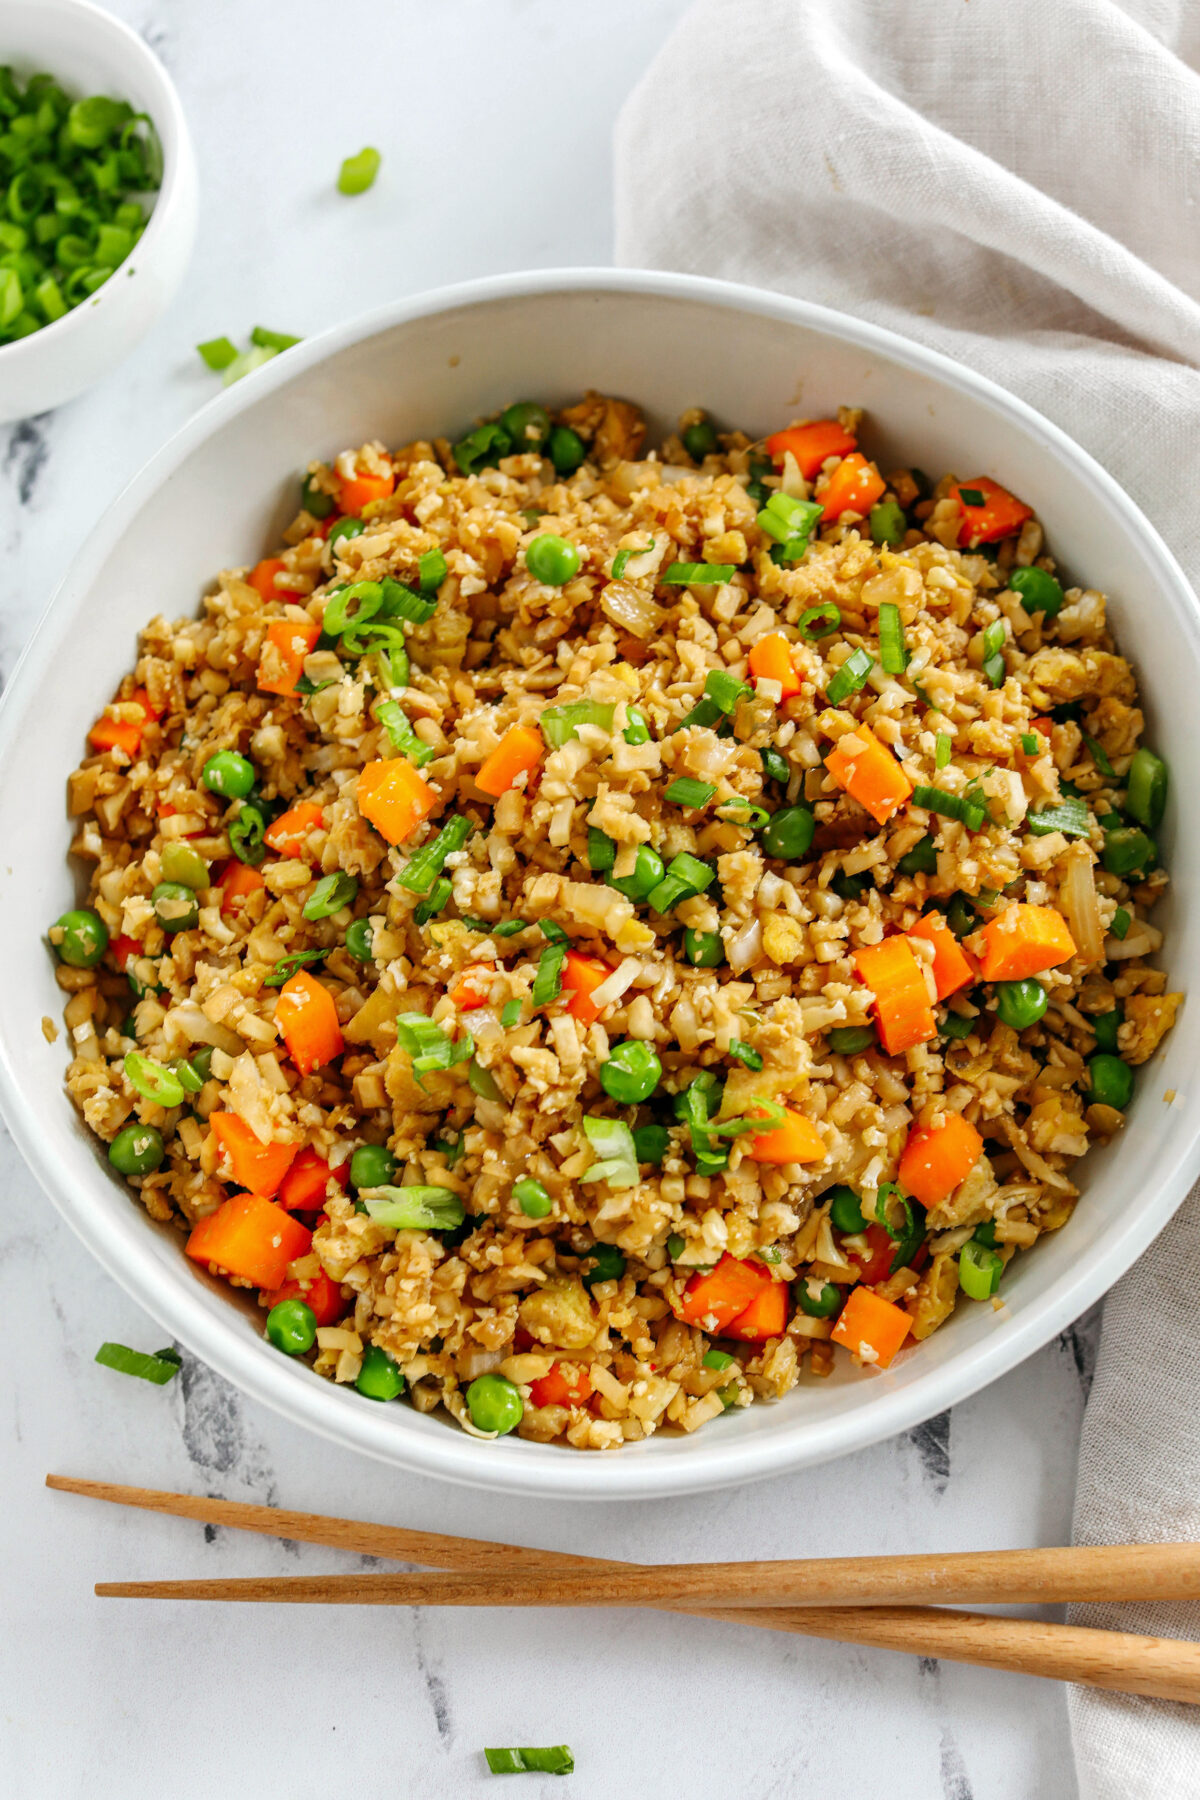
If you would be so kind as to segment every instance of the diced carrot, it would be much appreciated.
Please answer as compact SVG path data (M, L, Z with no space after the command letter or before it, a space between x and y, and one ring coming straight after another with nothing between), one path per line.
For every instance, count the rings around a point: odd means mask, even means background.
M966 940L968 949L979 958L981 976L986 981L1017 980L1032 976L1067 961L1076 954L1076 946L1064 918L1052 907L1017 902Z
M405 758L400 757L369 762L361 771L357 784L357 800L361 814L393 845L403 842L438 805L439 797Z
M861 724L840 738L826 758L826 767L842 787L880 824L886 823L895 811L908 800L913 791L913 785L894 754L878 740L869 726Z
M143 715L141 721L115 719L102 715L89 731L88 740L93 749L101 752L119 747L131 760L137 754L147 722L158 715L145 688L138 688L126 699L118 699L114 704L139 706Z
M320 628L315 621L289 618L273 619L268 625L266 634L268 646L259 665L257 684L260 691L283 696L293 695L303 671L304 660L310 654L320 635Z
M556 1360L548 1373L530 1384L531 1399L536 1407L555 1405L566 1407L584 1405L592 1394L592 1384L587 1370L579 1365Z
M248 1124L237 1113L215 1112L209 1116L209 1123L229 1163L231 1179L236 1185L267 1199L276 1194L299 1148L295 1143L261 1142Z
M778 682L782 690L781 699L786 700L802 692L803 683L793 664L790 644L782 633L775 632L758 639L749 651L748 662L751 674L757 678Z
M480 963L464 969L455 985L449 992L449 997L460 1011L473 1010L486 1004L495 975L495 968L492 964Z
M131 956L141 955L141 944L131 937L124 935L119 935L110 940L109 949L119 969L124 972Z
M848 510L865 517L886 490L886 483L876 468L855 450L845 456L829 478L824 488L814 496L823 506L825 520L836 521Z
M216 884L221 890L221 910L222 914L233 910L252 893L265 887L264 879L259 870L234 858L225 865L219 876Z
M935 1127L916 1126L911 1132L899 1162L898 1179L903 1190L928 1208L939 1204L948 1198L974 1168L983 1150L983 1140L974 1126L959 1113L948 1111L941 1124Z
M732 1321L744 1313L761 1291L773 1284L773 1277L764 1265L750 1260L738 1259L726 1252L711 1271L693 1274L675 1308L676 1316L686 1323L698 1325L712 1334L721 1335Z
M997 483L986 477L979 477L956 485L954 489L962 507L963 519L958 535L959 546L972 548L980 544L997 541L1017 533L1025 521L1033 516L1030 508ZM982 494L982 504L969 504L964 498L964 492Z
M726 1326L723 1334L746 1342L763 1342L770 1338L782 1336L786 1329L788 1320L788 1285L781 1280L772 1280L769 1286L762 1288L746 1309Z
M940 911L934 910L923 916L907 935L923 939L934 947L934 957L932 967L937 996L940 1002L977 979L976 967L963 949Z
M186 1254L198 1262L215 1264L230 1275L247 1280L263 1290L278 1289L286 1278L288 1265L310 1251L312 1232L265 1196L250 1192L231 1196L215 1212L197 1223L187 1241Z
M306 801L299 803L277 817L265 831L265 842L270 848L289 858L301 857L308 834L323 822L323 809L318 803Z
M498 797L514 785L520 775L533 769L541 759L544 749L544 740L539 732L527 727L517 726L507 731L497 747L485 760L475 775L476 785L492 797Z
M768 437L765 447L775 463L781 464L790 450L804 479L811 481L827 459L833 456L843 456L856 448L857 440L835 420L823 419L789 427Z
M748 1154L757 1161L778 1164L815 1162L823 1159L827 1153L825 1144L815 1126L802 1114L792 1108L785 1108L785 1118L782 1124L763 1133L750 1136Z
M882 1224L873 1221L865 1231L866 1252L846 1249L845 1253L859 1273L859 1279L870 1287L888 1279L899 1246ZM919 1272L929 1260L928 1244L923 1243L910 1256L907 1265Z
M566 1009L583 1024L590 1024L598 1018L600 1010L592 1001L591 996L613 971L604 961L569 949L566 954L562 974L562 991L571 995Z
M1044 716L1038 716L1031 719L1030 724L1031 731L1037 733L1049 741L1054 723L1052 719Z
M385 474L377 474L357 468L353 478L339 476L340 488L340 503L344 514L355 515L361 514L365 507L372 502L390 497L394 489L396 477L390 467Z
M334 1325L348 1308L349 1303L342 1298L340 1286L321 1268L315 1275L299 1279L286 1280L280 1287L266 1293L265 1298L269 1309L287 1299L299 1299L312 1309L317 1327Z
M275 576L286 568L283 558L275 557L262 560L251 570L247 578L248 583L266 600L281 598L275 584Z
M852 958L858 975L874 994L873 1008L881 1041L888 1054L899 1054L935 1036L937 1029L924 977L913 950L904 937L898 935L854 952Z
M281 987L275 1011L275 1022L300 1073L306 1075L337 1057L345 1047L333 997L329 990L308 971L301 969Z
M328 1183L333 1173L329 1164L316 1153L311 1146L306 1146L297 1155L287 1171L278 1189L277 1201L289 1211L319 1211L324 1207L327 1196ZM348 1164L341 1165L348 1177Z
M832 1340L848 1349L863 1360L881 1368L888 1367L903 1344L911 1326L911 1316L901 1308L884 1299L868 1287L858 1286L853 1289L833 1329Z

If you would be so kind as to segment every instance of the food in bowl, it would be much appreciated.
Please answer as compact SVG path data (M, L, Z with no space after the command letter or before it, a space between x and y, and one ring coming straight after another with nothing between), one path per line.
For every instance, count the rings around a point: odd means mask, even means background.
M1007 1262L1071 1216L1078 1158L1120 1130L1134 1075L1170 1027L1180 998L1148 962L1162 936L1146 917L1167 880L1156 850L1168 772L1145 744L1133 673L1108 638L1103 595L1059 582L1032 508L993 480L878 470L858 411L792 424L759 444L692 411L656 453L630 403L593 394L555 414L523 401L450 443L365 444L306 470L299 512L276 555L221 575L198 620L154 618L69 787L89 901L50 928L73 1046L68 1091L152 1217L178 1225L197 1264L258 1295L271 1343L370 1398L445 1409L468 1431L599 1449L706 1422L830 1372L836 1352L877 1369L945 1323L959 1298L1001 1305Z
M148 222L145 202L161 181L161 153L151 120L125 101L98 94L73 100L51 75L37 73L23 83L9 66L0 66L0 181L5 193L0 229L0 346L34 334L90 298L129 256Z

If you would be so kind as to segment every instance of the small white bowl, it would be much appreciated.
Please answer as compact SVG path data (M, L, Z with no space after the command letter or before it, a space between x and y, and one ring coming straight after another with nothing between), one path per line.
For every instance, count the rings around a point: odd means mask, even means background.
M1200 1117L1193 1086L1200 1063L1200 1007L1192 1000L1139 1080L1123 1133L1085 1159L1077 1213L1007 1272L1001 1310L967 1302L941 1330L880 1373L841 1365L827 1381L805 1378L779 1404L742 1409L689 1436L665 1434L600 1455L508 1437L483 1444L440 1416L370 1402L279 1354L264 1340L259 1310L186 1260L177 1232L151 1223L64 1093L68 1048L46 927L73 899L63 792L90 724L136 656L136 635L152 613L189 614L220 568L262 556L297 509L299 474L307 460L377 436L391 443L456 432L515 398L564 404L589 385L640 402L657 437L688 407L704 404L720 422L761 435L801 411L818 417L843 402L868 408L869 448L890 468L910 461L933 472L992 475L1036 505L1055 555L1076 580L1108 590L1115 633L1137 669L1151 740L1171 766L1172 794L1161 838L1173 879L1159 915L1172 986L1195 994L1200 974L1200 832L1190 829L1190 796L1200 790L1200 612L1184 576L1151 526L1108 474L1048 420L969 369L874 326L783 296L680 275L584 270L505 276L403 301L302 344L202 408L108 511L48 608L0 703L0 937L4 950L0 1013L0 1106L16 1144L60 1210L110 1273L177 1339L247 1393L333 1441L408 1469L490 1489L573 1498L644 1498L697 1492L816 1463L912 1427L1011 1369L1084 1311L1127 1269L1169 1217L1196 1175ZM56 1043L42 1037L44 1016L59 1026Z
M98 291L59 320L15 343L0 345L0 424L45 411L81 394L120 363L165 310L179 288L195 242L198 214L198 189L195 158L179 98L161 63L130 27L85 0L0 0L0 64L11 64L21 80L41 70L51 74L74 98L100 93L128 101L152 120L163 150L163 177L144 233L129 257Z

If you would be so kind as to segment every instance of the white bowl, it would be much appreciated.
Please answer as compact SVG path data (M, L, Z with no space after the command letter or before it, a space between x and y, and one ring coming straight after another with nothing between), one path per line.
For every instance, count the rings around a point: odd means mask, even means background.
M99 93L127 101L152 119L163 148L163 176L146 229L128 259L97 292L58 320L28 337L0 347L0 423L43 412L79 395L122 361L162 314L178 290L194 245L198 213L196 164L180 100L162 65L139 36L118 19L83 0L0 0L0 64L12 64L21 79L41 70L52 74L74 98Z
M1193 728L1200 680L1200 615L1183 575L1152 528L1107 474L1045 419L975 374L883 330L775 295L671 274L575 271L503 277L404 301L304 344L207 406L159 453L105 517L49 607L0 705L0 934L7 955L0 1025L0 1102L16 1143L63 1214L115 1278L176 1338L249 1394L334 1440L411 1470L490 1488L576 1498L644 1497L711 1489L834 1457L917 1424L1004 1373L1076 1318L1133 1262L1178 1205L1196 1171L1200 1112L1190 1107L1191 1077L1200 1062L1200 1008L1186 1007L1162 1051L1141 1074L1125 1132L1085 1162L1083 1199L1069 1225L1017 1260L1005 1280L1005 1309L965 1304L944 1329L881 1373L842 1368L827 1381L806 1380L782 1401L717 1420L692 1437L664 1435L599 1456L509 1438L479 1443L442 1418L369 1402L277 1354L261 1337L261 1315L186 1262L176 1233L153 1225L110 1169L62 1090L68 1046L43 1040L40 1021L62 1015L44 930L72 899L62 793L89 724L134 658L136 633L153 612L189 613L218 569L262 555L296 507L297 471L309 459L377 435L390 442L457 431L516 397L562 402L589 385L638 400L659 432L695 403L755 433L850 402L869 409L868 446L884 463L996 476L1036 505L1054 550L1075 578L1109 591L1118 638L1137 663L1152 743L1170 760L1174 795L1200 790L1200 737ZM1168 899L1162 912L1173 984L1193 988L1200 968L1200 915ZM1173 803L1163 834L1178 894L1198 891L1200 834L1175 834Z

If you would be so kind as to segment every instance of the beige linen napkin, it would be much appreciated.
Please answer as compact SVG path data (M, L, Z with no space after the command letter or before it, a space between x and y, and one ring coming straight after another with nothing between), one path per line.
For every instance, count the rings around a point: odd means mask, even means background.
M680 23L624 108L616 138L617 260L625 264L691 271L772 287L885 324L981 370L1049 414L1111 470L1163 531L1194 583L1200 576L1200 513L1195 472L1200 416L1200 5L1190 0L825 0L702 0ZM1098 1368L1083 1432L1076 1516L1077 1541L1200 1537L1200 1197L1194 1191L1171 1225L1107 1300ZM1072 1689L1071 1722L1083 1800L1195 1800L1200 1793L1200 1711ZM1128 1628L1200 1637L1200 1609L1122 1608ZM1116 1623L1098 1609L1078 1609L1087 1623Z

